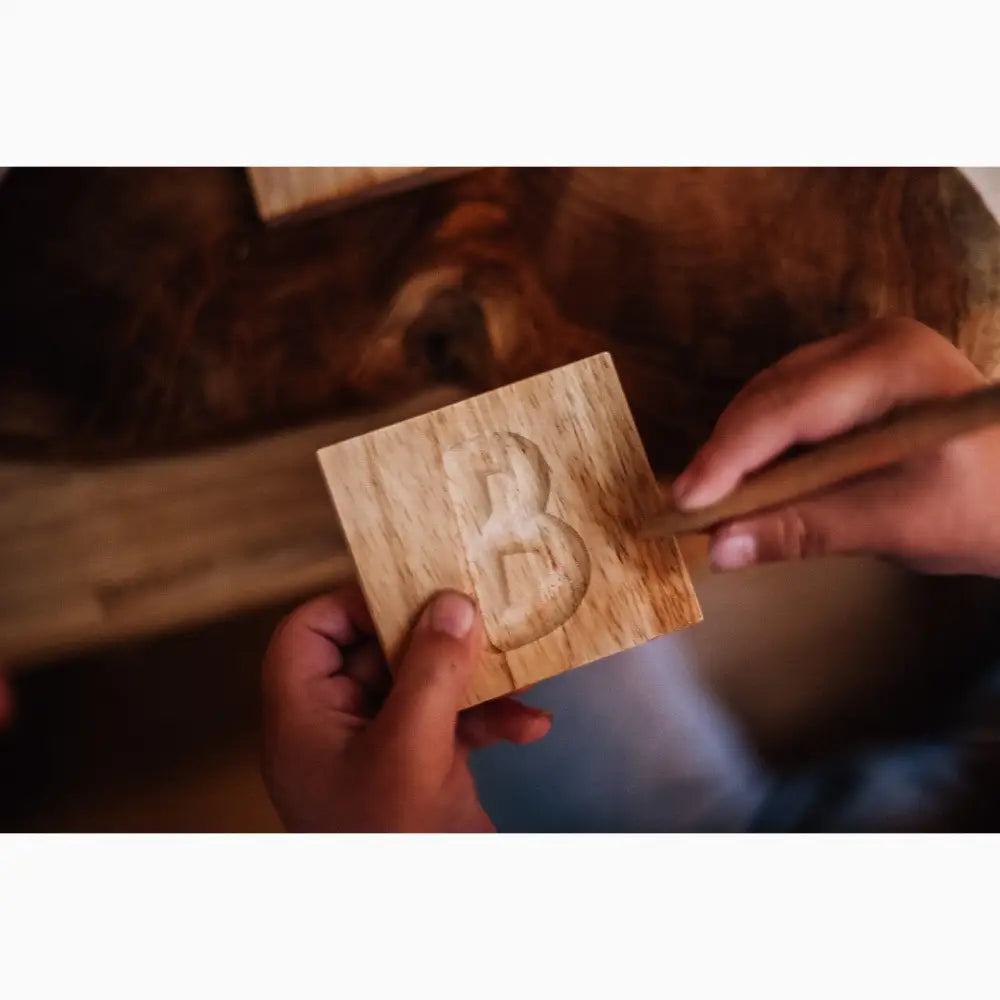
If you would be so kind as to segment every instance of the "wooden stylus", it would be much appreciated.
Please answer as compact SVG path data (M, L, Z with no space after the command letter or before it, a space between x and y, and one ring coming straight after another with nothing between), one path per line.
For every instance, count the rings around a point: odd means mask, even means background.
M897 463L917 453L934 449L950 439L1000 421L1000 385L992 385L961 396L931 400L898 408L879 420L829 440L800 455L776 463L748 477L727 496L710 506L688 512L672 508L649 520L640 531L640 537L660 537L704 531L720 523L778 506L850 479Z

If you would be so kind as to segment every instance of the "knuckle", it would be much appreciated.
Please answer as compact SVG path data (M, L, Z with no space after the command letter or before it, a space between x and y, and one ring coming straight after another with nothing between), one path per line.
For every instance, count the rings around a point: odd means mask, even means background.
M796 379L786 378L773 381L762 393L762 405L769 410L779 412L786 412L794 408L800 401L803 395L802 382Z
M758 419L769 417L773 414L782 414L795 406L801 395L799 384L795 379L776 375L763 381L747 393L739 412L730 414L729 419L733 423L736 419L745 420L749 414Z
M960 497L963 489L981 480L984 469L990 468L992 455L1000 453L1000 430L988 429L982 432L953 439L922 460L920 472L925 486L935 494L942 490Z
M411 661L419 661L425 668L437 675L449 676L460 671L469 653L463 643L456 639L443 635L431 633L424 633L414 637L407 659Z
M947 442L933 455L928 457L927 471L935 477L952 481L960 480L966 469L977 460L978 443L973 439L967 437L953 439Z
M792 506L782 511L778 518L778 529L779 547L786 558L798 559L828 555L833 549L832 542L828 532L819 524L809 517L798 507Z
M912 319L895 319L881 322L869 345L883 364L892 365L901 375L905 373L899 362L904 361L916 388L961 390L970 387L978 381L973 366L949 338L931 327Z
M935 330L916 320L905 317L890 317L874 321L865 328L863 343L872 344L891 345L893 349L908 348L924 349L935 347L942 338Z

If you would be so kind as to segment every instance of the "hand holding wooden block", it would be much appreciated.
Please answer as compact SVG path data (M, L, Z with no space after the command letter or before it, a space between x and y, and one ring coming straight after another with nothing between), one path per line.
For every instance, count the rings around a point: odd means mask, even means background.
M418 610L439 589L452 588L474 595L481 608L489 645L468 694L470 706L701 620L699 605L673 539L639 540L636 532L657 507L657 487L609 354L602 354L321 450L319 458L386 655L394 665Z

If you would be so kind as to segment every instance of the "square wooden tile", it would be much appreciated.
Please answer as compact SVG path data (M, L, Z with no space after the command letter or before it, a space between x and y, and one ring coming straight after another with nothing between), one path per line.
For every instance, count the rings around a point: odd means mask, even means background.
M635 530L657 506L657 487L609 354L605 353L321 450L318 455L388 661L395 663L414 619L431 594L446 587L474 594L483 612L489 644L469 692L468 705L487 700L699 621L702 613L674 540L638 540Z
M254 167L247 170L260 217L267 223L305 212L314 212L335 206L343 207L467 173L470 168L386 167Z

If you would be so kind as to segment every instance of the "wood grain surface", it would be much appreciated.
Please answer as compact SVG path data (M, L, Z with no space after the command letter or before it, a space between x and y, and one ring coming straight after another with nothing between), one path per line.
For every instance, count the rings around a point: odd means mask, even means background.
M424 391L451 385L460 396L488 390L609 349L653 467L662 476L679 471L743 382L792 348L879 315L912 314L960 345L990 378L1000 374L1000 230L961 174L951 169L487 169L330 215L271 228L261 224L244 169L15 169L0 184L0 458L4 486L0 557L4 578L10 632L24 650L108 640L138 628L126 615L75 612L93 591L77 561L88 521L97 526L87 555L143 566L146 580L167 580L177 565L140 530L145 510L116 502L118 472L149 463L165 498L188 482L186 468L238 467L254 470L254 442L315 424L374 413L370 427L384 424L392 408ZM234 530L232 507L206 505L189 557L240 583L205 603L199 592L148 588L146 627L167 628L194 615L232 613L254 601L289 597L288 576L255 572L237 545L224 556L213 545L212 516L221 539ZM289 480L300 485L249 522L241 547L272 549L276 536L263 524L287 525L296 508L323 517L314 460L299 450ZM332 551L321 546L297 586L331 578L322 568ZM78 497L73 530L67 489L86 473L92 486ZM34 547L47 556L34 562L18 554ZM44 509L63 513L40 527ZM55 531L77 540L61 549Z
M383 646L391 663L397 661L416 616L434 593L445 588L475 594L483 614L488 644L469 690L468 706L504 694L701 620L700 609L678 549L671 539L639 542L636 529L655 510L657 488L609 355L602 354L321 450L319 458Z
M455 391L437 390L377 417L325 422L240 445L192 456L124 463L108 467L9 463L0 467L0 658L15 668L62 653L170 630L328 588L350 580L354 571L314 458L316 449L340 438L353 436L386 422L434 409L459 397Z
M435 384L456 383L473 393L610 349L655 469L676 472L707 435L718 414L749 377L794 347L878 315L910 314L960 343L986 374L1000 372L1000 232L978 196L957 170L867 169L568 169L484 170L330 216L270 229L259 223L244 170L12 170L0 188L0 311L5 332L0 379L0 453L40 458L116 459L199 448L385 405Z
M336 206L343 207L447 178L463 171L458 169L415 167L255 167L248 170L260 217L266 221L274 221L295 214Z

